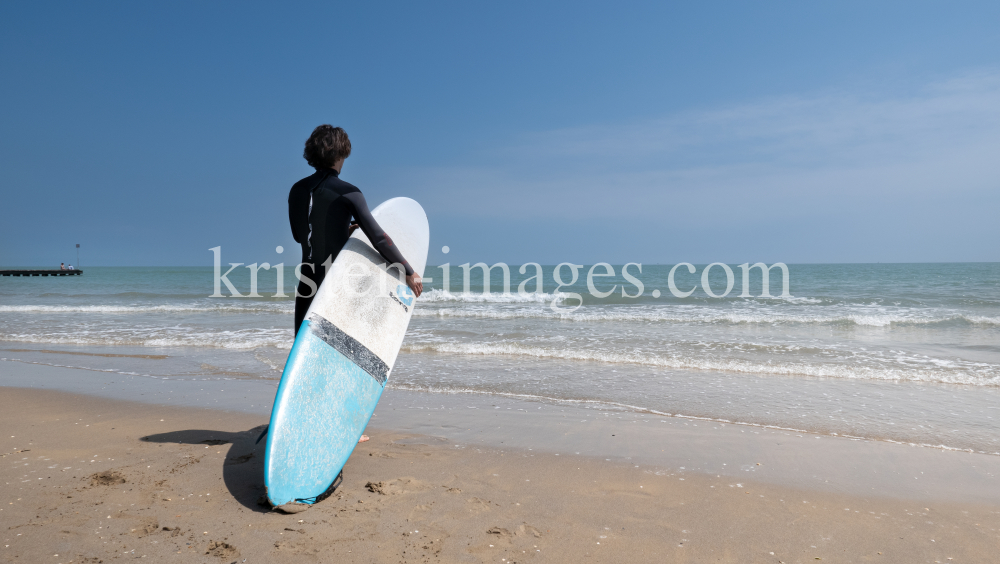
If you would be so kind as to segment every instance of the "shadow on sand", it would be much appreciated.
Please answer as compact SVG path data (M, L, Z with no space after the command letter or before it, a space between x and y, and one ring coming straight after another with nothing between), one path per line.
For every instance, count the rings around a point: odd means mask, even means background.
M267 426L261 425L244 432L232 432L192 429L149 435L139 439L146 442L217 446L230 445L222 470L224 483L232 496L245 507L257 512L268 512L272 510L266 500L264 482L264 453L266 438L255 443Z

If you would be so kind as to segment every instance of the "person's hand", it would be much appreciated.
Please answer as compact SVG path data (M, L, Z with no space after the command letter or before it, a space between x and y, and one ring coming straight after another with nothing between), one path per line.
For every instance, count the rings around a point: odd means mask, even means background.
M355 223L351 223L349 227L349 236L357 229L359 228L359 224Z
M422 292L422 283L421 278L418 274L414 273L414 274L406 276L406 284L412 291L416 297L420 296Z

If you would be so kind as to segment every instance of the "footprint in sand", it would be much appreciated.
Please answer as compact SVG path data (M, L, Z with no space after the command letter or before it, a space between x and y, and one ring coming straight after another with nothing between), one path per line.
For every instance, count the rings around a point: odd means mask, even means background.
M130 532L134 535L141 538L160 530L159 523L154 519L147 519L140 524L130 529Z
M418 480L411 478L402 478L393 480L374 482L368 482L365 487L368 491L382 495L393 495L414 492L429 489L426 484Z
M532 536L539 539L542 535L541 531L534 527L526 524L522 524L524 525L519 526L517 534L519 536L527 535Z
M509 538L514 535L508 530L504 528L498 527L493 527L487 530L487 534L494 535L503 538Z
M232 545L228 543L219 541L209 541L208 548L205 554L224 559L235 558L239 556L239 551Z
M90 477L91 481L91 486L106 486L126 483L126 479L120 472L114 471L106 471L94 474Z
M413 521L417 520L425 514L430 511L431 507L428 505L424 504L415 506L413 510L410 511L407 517L408 521Z
M477 497L467 499L467 503L469 506L470 511L477 512L484 512L490 510L490 502L487 500L483 500Z

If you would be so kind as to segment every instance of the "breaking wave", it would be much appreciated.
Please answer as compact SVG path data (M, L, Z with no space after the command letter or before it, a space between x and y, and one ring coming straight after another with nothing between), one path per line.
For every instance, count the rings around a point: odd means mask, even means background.
M616 321L621 322L714 323L745 324L814 324L851 325L873 327L887 327L898 325L961 324L1000 327L1000 318L949 312L927 312L905 311L893 312L833 311L807 312L803 311L753 310L740 311L694 307L676 308L667 306L661 307L638 306L629 308L602 309L585 307L572 312L556 312L549 308L469 308L447 307L415 309L414 317L429 318L433 317L507 320L524 319L546 319L583 322Z

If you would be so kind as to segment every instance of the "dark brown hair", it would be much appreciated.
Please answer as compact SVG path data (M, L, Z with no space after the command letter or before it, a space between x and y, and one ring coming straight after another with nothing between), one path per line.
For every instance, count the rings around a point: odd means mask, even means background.
M351 153L351 143L346 132L341 128L325 124L316 127L305 144L303 156L307 161L309 165L317 169L333 167L337 160L348 157Z

